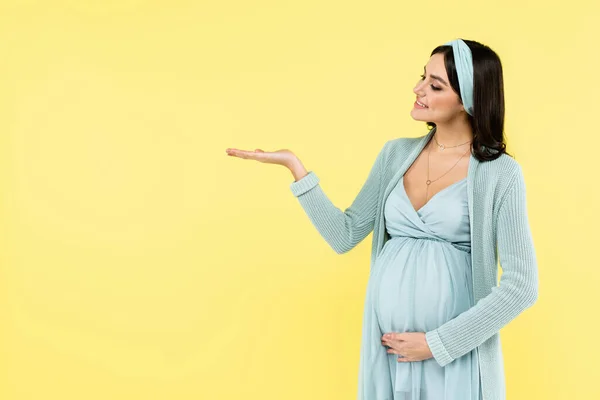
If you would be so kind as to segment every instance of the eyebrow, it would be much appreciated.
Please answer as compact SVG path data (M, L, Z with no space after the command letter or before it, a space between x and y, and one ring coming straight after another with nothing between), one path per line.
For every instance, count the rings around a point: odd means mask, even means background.
M444 85L448 86L448 84L440 77L436 75L431 74L430 77L434 79L438 80L444 84ZM426 68L424 65L424 71L426 74Z

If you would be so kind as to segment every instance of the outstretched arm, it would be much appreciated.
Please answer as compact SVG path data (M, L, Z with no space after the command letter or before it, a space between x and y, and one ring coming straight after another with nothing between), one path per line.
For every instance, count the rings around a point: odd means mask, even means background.
M386 146L390 142L386 142L378 154L365 182L351 205L343 211L332 203L319 184L320 180L316 174L312 171L290 185L291 190L298 200L313 224L322 236L337 254L341 254L349 251L359 243L373 230L375 221Z

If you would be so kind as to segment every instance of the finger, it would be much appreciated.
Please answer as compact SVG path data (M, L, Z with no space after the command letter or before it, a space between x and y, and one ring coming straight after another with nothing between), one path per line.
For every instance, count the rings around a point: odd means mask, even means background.
M238 156L240 150L233 148L227 148L226 151L227 154L231 156Z
M398 341L402 341L406 339L405 335L403 333L393 332L389 334L389 339Z
M387 340L403 340L404 338L404 337L403 333L395 332L390 332L383 335L382 339Z
M397 360L399 362L410 362L414 361L413 359L406 357L398 357Z
M386 340L382 340L382 344L383 343L387 344L391 346L396 346L403 345L404 343L404 341L401 341L393 339L390 339Z
M385 351L389 354L392 354L403 355L400 351L392 348L393 349L388 349Z
M407 351L407 349L402 346L397 346L396 345L388 347L388 349L392 350L396 353L394 354L405 354Z
M242 150L232 149L231 151L230 149L230 154L244 159L254 159L256 158L258 154L252 151L248 151Z
M227 147L226 152L231 153L254 153L254 151L245 150L234 148L228 148Z

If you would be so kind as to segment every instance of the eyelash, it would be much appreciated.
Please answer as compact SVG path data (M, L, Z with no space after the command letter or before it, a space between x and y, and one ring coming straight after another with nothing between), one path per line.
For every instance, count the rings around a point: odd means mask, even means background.
M430 85L432 89L437 91L442 90L441 88L433 86L434 85ZM425 79L425 75L421 75L419 76L423 79L420 80L424 80Z

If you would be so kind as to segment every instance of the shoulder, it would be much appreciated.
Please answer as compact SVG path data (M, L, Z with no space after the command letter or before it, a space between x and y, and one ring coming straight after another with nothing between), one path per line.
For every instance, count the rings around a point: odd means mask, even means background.
M495 160L479 162L477 170L477 183L487 186L487 190L493 191L495 202L498 207L506 197L508 193L517 190L524 191L525 189L523 170L521 165L512 157L506 154L502 154Z
M500 183L504 182L509 183L523 174L522 168L518 161L511 156L503 154L494 160L480 162L479 165L480 174L486 175L490 178L495 178Z
M416 137L400 137L391 139L386 142L383 147L383 152L389 156L394 158L399 155L403 154L408 153L424 139L428 134Z
M497 158L493 160L479 162L479 169L481 174L489 175L490 177L496 178L502 181L511 181L518 174L522 174L522 169L519 163L512 157L506 154L502 154Z
M381 171L387 173L391 171L396 171L399 166L412 152L419 144L419 142L426 136L422 136L418 137L399 137L387 140L383 145L379 153L378 161L381 166Z
M413 146L415 145L422 140L427 136L427 134L416 137L399 137L391 139L386 142L386 146L387 145L393 148L400 147Z

